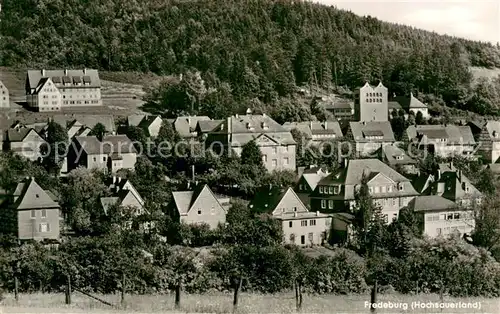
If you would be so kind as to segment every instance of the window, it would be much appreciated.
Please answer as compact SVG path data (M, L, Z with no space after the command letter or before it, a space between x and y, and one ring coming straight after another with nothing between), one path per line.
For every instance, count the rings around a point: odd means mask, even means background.
M448 220L452 220L453 218L453 214L447 214L446 220L447 219Z
M373 193L373 187L369 187L369 192L370 194Z
M313 233L309 233L308 235L308 239L310 243L313 243L314 237Z
M321 208L324 209L326 208L326 200L321 200Z
M307 220L302 220L301 223L302 228L303 227L307 227Z
M36 210L31 210L31 218L36 218Z
M290 242L293 244L295 244L295 234L291 234L290 237Z
M202 213L201 209L198 209L198 215L201 215Z
M289 159L290 158L286 157L284 159L284 165L288 165L289 163Z
M320 194L323 194L324 190L323 186L320 186L319 189Z
M402 183L399 183L398 186L399 191L403 191L404 189L404 187Z
M267 162L267 155L263 155L263 161L266 162Z
M393 187L394 186L390 185L387 187L388 192L391 193L393 191Z
M46 209L42 209L42 213L41 216L42 218L46 218L47 217L46 213Z
M333 194L333 186L329 186L329 194Z
M436 233L438 236L442 234L442 229L440 228L436 228Z
M293 222L291 221L289 221L289 228L292 228L293 226Z
M284 146L284 152L288 152L289 150L288 146Z
M334 186L333 189L333 193L335 194L339 194L339 186Z
M39 232L43 233L50 232L50 224L48 223L42 223L40 224L39 225Z
M293 207L293 211L296 212L297 212L297 207Z
M328 203L328 205L329 209L333 209L333 200L329 200Z
M277 148L275 145L273 148L273 153L276 154L277 154Z
M379 188L380 187L376 186L374 188L374 193L379 193Z
M212 205L211 210L211 215L215 215L215 209Z
M316 226L316 221L317 220L314 219L310 220L310 226Z
M272 166L275 167L277 166L277 159L273 159L272 162Z
M456 219L460 219L460 213L454 213L454 217L452 218Z
M106 157L104 155L103 160L104 161L106 161Z
M301 237L301 244L304 245L305 243L305 237L303 234Z
M96 162L97 160L97 158L95 157L93 157L93 161Z

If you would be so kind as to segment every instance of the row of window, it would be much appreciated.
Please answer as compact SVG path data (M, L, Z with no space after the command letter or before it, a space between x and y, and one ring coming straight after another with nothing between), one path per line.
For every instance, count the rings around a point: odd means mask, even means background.
M371 103L381 103L383 102L382 98L368 98L367 97L366 102Z
M89 97L87 98L100 98L98 97L100 96L91 94L87 96ZM85 99L87 95L86 94L82 94L84 95L81 95L81 98L84 99ZM71 95L69 95L68 99L72 99L74 97ZM66 97L66 95L63 95L63 99L67 98ZM75 99L76 98L80 98L80 97L77 97L80 95L76 95Z
M450 227L440 228L436 228L436 231L437 235L447 234L454 233L464 233L466 228L465 224L460 226Z
M382 93L376 92L378 93L366 93L366 97L383 97Z
M314 234L312 233L308 233L308 239L310 243L313 243L314 239ZM301 244L304 245L306 244L306 240L305 235L301 235ZM295 234L290 234L290 241L291 243L295 243Z
M471 213L461 212L457 212L457 213L437 214L431 215L427 215L426 218L427 221L452 220L456 220L469 219L473 218L473 214Z
M320 186L319 189L319 193L322 194L339 194L340 190L340 186Z
M211 215L215 215L215 208L213 207L211 207L210 213ZM200 208L198 208L197 214L200 215L202 214L202 209Z
M390 185L386 186L370 186L369 188L369 192L370 194L387 193L392 193L394 189L394 187L393 185ZM402 183L398 183L397 188L397 190L402 191L404 190L404 186Z
M284 157L283 160L283 165L289 165L289 159L288 157ZM272 159L272 165L273 167L277 167L277 159ZM268 161L267 155L263 155L263 161L266 162Z
M71 88L67 89L62 87L61 92L65 93L68 92L83 92L87 91L91 92L95 92L99 90L99 88L83 88L75 89Z
M99 102L98 100L94 100L90 101L86 100L87 101L63 101L63 104L67 105L68 104L98 104Z
M41 218L45 218L47 217L47 213L46 209L42 209L41 212ZM31 210L31 218L36 218L36 214L37 210ZM38 199L38 194L37 197Z
M322 209L326 209L327 201L327 200L321 200L321 207ZM333 204L333 200L328 200L328 206L329 209L333 209L334 205Z
M382 140L383 138L383 136L365 136L365 139L376 140ZM375 116L374 119L375 121Z

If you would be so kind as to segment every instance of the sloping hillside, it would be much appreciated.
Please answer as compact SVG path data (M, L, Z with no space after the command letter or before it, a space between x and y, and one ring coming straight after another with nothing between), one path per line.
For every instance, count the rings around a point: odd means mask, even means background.
M370 17L361 17L335 8L303 1L275 0L271 1L221 0L194 1L132 0L74 0L56 1L4 0L0 28L3 36L0 42L0 65L19 66L82 66L117 71L152 72L163 75L196 70L201 72L208 83L215 86L223 82L228 83L236 102L257 98L264 103L273 103L280 97L290 97L297 85L305 84L346 86L352 89L367 81L374 82L382 80L392 93L403 94L411 91L430 94L457 108L476 108L470 97L463 97L464 90L471 94L470 86L472 79L468 71L469 66L500 67L500 52L496 46L440 35L406 26L385 23ZM478 105L478 112L496 111L495 103Z

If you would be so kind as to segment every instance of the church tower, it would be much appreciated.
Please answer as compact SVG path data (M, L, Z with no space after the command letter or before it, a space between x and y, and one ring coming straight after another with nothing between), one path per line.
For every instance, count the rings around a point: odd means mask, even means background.
M375 87L371 86L368 82L362 87L361 87L355 97L355 112L356 120L365 122L374 121L388 121L388 90L381 82Z

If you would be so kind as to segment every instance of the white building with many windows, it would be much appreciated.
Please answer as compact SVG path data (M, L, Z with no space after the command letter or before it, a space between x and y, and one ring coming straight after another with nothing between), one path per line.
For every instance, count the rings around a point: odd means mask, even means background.
M26 83L26 100L29 106L37 111L58 111L65 108L79 106L98 106L102 105L100 80L97 70L85 69L81 70L29 70L27 74Z

